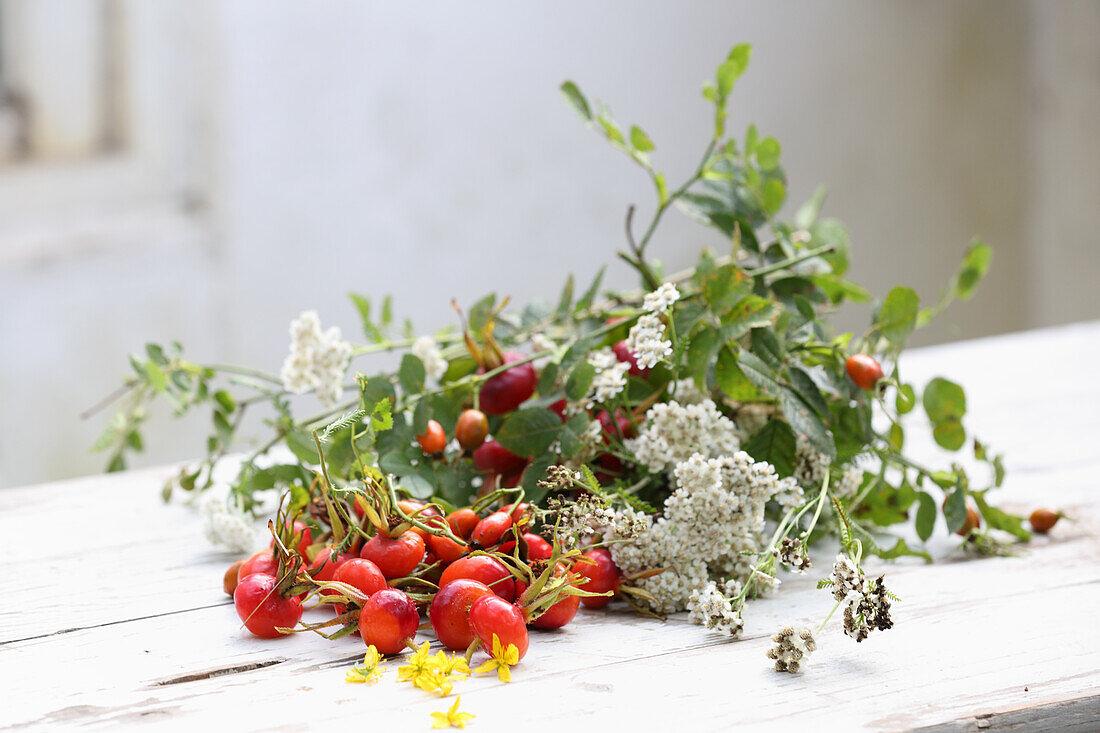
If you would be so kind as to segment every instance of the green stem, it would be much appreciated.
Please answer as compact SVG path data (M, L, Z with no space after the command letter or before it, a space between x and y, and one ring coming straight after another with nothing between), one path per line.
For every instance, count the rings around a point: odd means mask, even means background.
M826 245L821 247L806 251L782 261L747 271L747 274L753 277L757 277L790 267L801 262L829 253L835 250L835 245Z

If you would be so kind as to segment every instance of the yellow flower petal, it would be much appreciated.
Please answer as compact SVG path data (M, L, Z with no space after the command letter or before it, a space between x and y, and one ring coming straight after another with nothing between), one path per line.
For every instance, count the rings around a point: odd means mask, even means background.
M432 724L432 728L435 729L447 728L451 727L450 719L446 713L438 712L431 712Z
M473 670L473 673L480 674L491 671L497 668L498 664L495 659L490 659L485 662Z
M510 668L505 664L500 664L498 670L498 678L501 682L508 683L512 680L511 679Z

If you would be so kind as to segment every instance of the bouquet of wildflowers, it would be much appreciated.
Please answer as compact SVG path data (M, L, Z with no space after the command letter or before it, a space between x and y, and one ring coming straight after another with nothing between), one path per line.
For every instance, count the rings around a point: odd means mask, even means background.
M556 302L517 306L492 294L456 311L456 326L428 336L396 322L390 299L351 295L362 322L363 340L354 344L307 311L290 325L290 352L279 374L189 362L178 346L149 345L124 385L122 405L96 447L111 452L110 469L124 468L126 452L142 448L141 425L150 402L167 401L177 414L208 405L214 422L204 462L184 469L165 492L205 492L221 459L241 445L238 433L245 412L267 404L271 436L241 458L227 493L202 500L210 538L239 550L251 549L249 515L263 511L271 491L283 495L273 554L284 594L320 588L343 604L338 631L364 625L370 602L324 572L345 555L374 558L371 543L419 533L422 541L410 566L382 573L423 609L445 592L447 573L464 560L486 557L504 567L526 622L533 625L563 604L601 606L615 595L646 614L683 612L712 631L737 637L748 601L776 587L781 572L809 572L812 545L825 536L838 537L842 551L821 586L831 589L849 635L861 642L871 630L891 628L890 595L881 578L865 577L861 558L927 554L882 530L909 522L922 542L931 536L938 516L975 551L1004 552L1009 538L1027 539L1022 521L986 500L1005 475L1000 458L967 433L964 390L943 377L915 386L897 368L908 337L956 299L969 299L991 263L990 247L973 242L938 302L923 306L914 290L898 286L879 299L846 277L851 253L847 232L838 221L820 216L825 193L819 191L788 220L778 218L787 190L779 142L750 126L738 140L727 133L727 102L750 57L749 46L738 45L702 91L715 114L697 167L688 179L673 187L653 161L655 144L639 126L622 126L569 81L560 90L585 123L631 159L654 184L649 223L638 227L629 208L621 260L638 272L640 288L629 292L605 292L599 275L582 289L569 277ZM647 252L654 233L672 208L721 233L728 245L720 252L703 251L692 270L668 274ZM958 465L928 468L905 455L904 416L919 407L931 422L935 442L951 452L967 449L990 470L979 485ZM815 647L814 630L786 628L769 654L780 671L797 671ZM863 334L833 332L829 317L847 301L867 305L868 327ZM402 352L396 371L371 371L368 357L379 352ZM313 394L316 414L295 415L290 396ZM481 638L487 652L501 645L496 636Z

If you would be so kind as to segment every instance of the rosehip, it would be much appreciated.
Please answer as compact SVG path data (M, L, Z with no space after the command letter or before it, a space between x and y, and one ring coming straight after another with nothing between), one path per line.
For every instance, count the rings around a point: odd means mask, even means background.
M478 581L467 579L458 579L443 585L431 602L429 616L432 626L440 642L446 647L453 650L466 650L474 640L474 633L470 626L469 615L471 605L482 596L494 595L492 589Z
M603 593L609 591L617 592L621 581L621 572L614 562L609 551L604 548L597 548L584 553L584 557L592 562L578 562L574 568L576 572L588 578L587 582L580 586L582 590L598 593ZM588 608L598 609L606 606L611 600L611 596L598 596L594 597L583 597L582 602Z
M977 529L981 523L979 513L971 506L967 506L966 517L963 525L956 532L957 535L965 537L969 535L971 531Z
M513 526L513 520L510 514L503 512L496 512L480 520L470 536L470 542L475 543L482 548L490 547L499 543L501 538Z
M527 561L542 560L550 558L553 552L551 544L541 536L531 533L524 533L523 537L527 544ZM505 553L511 554L516 544L515 540L510 540L500 546L499 551Z
M529 637L523 613L519 607L495 595L485 595L474 601L470 608L469 619L471 628L486 651L491 653L493 636L497 636L502 647L506 649L509 644L515 645L520 659L525 655L529 645Z
M381 654L397 654L405 648L407 640L414 638L419 624L419 615L413 602L404 592L390 587L376 592L365 603L359 615L359 630L365 644L374 646Z
M533 366L529 361L509 368L487 380L481 387L479 394L479 403L482 410L489 415L503 414L516 408L534 393L537 383L537 375ZM525 359L525 355L514 352L505 352L502 361L507 364Z
M474 450L483 444L488 434L489 429L488 420L486 414L480 410L472 409L466 409L458 418L455 429L455 435L461 447L467 450Z
M251 574L260 573L276 576L278 573L278 560L270 549L266 549L257 552L243 562L238 569L237 580L239 584L246 577Z
M457 560L469 551L469 547L463 544L458 543L446 536L428 535L428 542L430 551L437 559L449 564Z
M422 434L417 436L417 440L424 452L429 455L440 453L444 450L447 442L445 432L440 424L433 419L428 421L426 431Z
M395 539L379 533L366 543L361 551L360 556L373 562L380 569L387 579L403 577L411 573L425 556L425 543L420 535L411 531L406 531Z
M276 638L283 635L276 628L293 628L302 617L301 601L295 597L284 597L276 590L277 582L274 576L263 573L253 573L241 579L233 594L236 611L247 629L254 635L264 638Z
M865 354L856 354L849 357L846 362L846 371L855 384L866 391L872 389L883 376L883 371L880 364L873 358Z
M238 571L245 561L243 559L236 562L228 568L223 578L223 588L227 595L232 597L235 589L238 583Z
M488 555L475 555L461 558L450 564L443 572L438 586L442 587L458 579L467 579L476 580L486 585L498 596L509 602L513 601L516 597L515 583L511 574L505 566L497 559Z
M1046 508L1040 508L1033 511L1029 518L1029 522L1035 532L1044 534L1050 531L1062 516L1058 513Z
M508 474L520 472L525 468L527 460L511 452L495 440L487 440L472 453L475 466L481 471Z
M448 514L446 519L451 529L457 536L468 539L474 528L481 519L471 508L462 508Z
M580 605L581 597L574 595L567 595L531 622L531 626L541 629L550 630L561 628L570 622L575 616Z
M346 553L342 553L336 554L332 547L326 547L320 551L309 567L312 576L315 580L322 581L327 581L332 580L337 568L347 561L356 556Z

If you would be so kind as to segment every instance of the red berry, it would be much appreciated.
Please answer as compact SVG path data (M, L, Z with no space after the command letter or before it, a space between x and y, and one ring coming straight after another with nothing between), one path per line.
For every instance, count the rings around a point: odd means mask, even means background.
M614 420L608 410L601 410L596 416L602 427L602 437L605 444L615 441L637 437L636 427L627 416L617 410Z
M550 630L561 628L570 622L575 616L580 605L581 597L574 595L567 595L548 609L541 615L531 622L531 626L541 629Z
M474 528L481 519L471 508L462 508L448 514L446 519L451 529L457 536L468 539Z
M855 384L866 391L872 389L883 376L883 371L879 363L873 357L863 354L856 354L849 357L846 362L846 371Z
M321 581L327 581L332 580L337 569L344 563L356 556L346 553L342 553L336 554L332 547L325 547L317 556L310 565L311 576L316 580Z
M433 419L428 421L426 432L416 437L423 451L429 455L440 453L444 450L447 441L445 432L440 424Z
M443 585L431 602L429 616L432 626L438 638L443 645L452 650L466 650L474 640L474 633L470 626L469 613L471 605L482 596L493 595L493 591L483 583L468 579L458 579Z
M232 597L238 582L238 572L240 567L246 560L239 560L227 569L223 578L223 589L228 596Z
M359 630L365 644L374 646L381 654L397 654L405 648L407 640L414 638L419 624L419 615L413 602L404 592L390 587L376 592L365 603L360 613L359 622Z
M609 591L617 592L621 581L621 572L614 562L609 551L604 548L598 548L584 553L584 557L592 562L578 562L574 568L576 572L588 578L587 582L580 586L582 590L598 593L603 593ZM594 597L583 597L582 601L587 608L601 608L607 605L611 600L611 596L598 596Z
M373 562L382 572L387 579L400 578L410 574L425 556L425 544L423 538L415 532L407 531L394 539L383 534L378 534L366 543L361 551L360 556Z
M291 628L297 624L303 614L300 600L295 597L284 597L276 589L277 580L274 576L263 573L253 573L240 580L233 594L236 611L246 627L252 634L264 638L276 638L282 635L276 627Z
M520 660L525 655L529 645L529 637L523 613L519 607L495 595L486 595L474 601L470 608L469 619L471 628L481 643L484 650L491 653L493 636L497 636L502 647L506 649L509 644L516 645Z
M367 559L359 558L354 558L346 561L337 568L334 574L333 580L344 583L351 586L360 592L363 602L375 593L387 587L386 579L382 572L375 563Z
M1047 508L1040 508L1033 511L1029 518L1029 522L1035 532L1044 534L1050 531L1061 517L1059 513Z
M499 560L487 555L476 555L461 558L450 564L443 572L438 586L442 587L458 579L467 579L476 580L486 585L498 596L509 602L513 601L516 597L515 582L510 572Z
M238 570L237 579L239 584L246 577L251 574L260 573L276 576L278 573L278 560L271 550L260 550L244 561L240 566Z
M542 537L532 533L524 533L523 537L527 544L527 560L531 561L548 559L552 554L553 551L550 543ZM511 554L516 543L513 539L500 546L499 551L506 553Z
M488 420L486 414L480 410L472 409L466 409L459 417L456 424L455 435L461 447L467 450L474 450L483 444L488 434L489 429Z
M513 519L511 515L502 511L498 511L480 520L470 536L470 542L475 543L482 548L490 547L499 543L502 537L513 526Z
M503 414L516 408L534 393L537 382L537 374L530 361L510 368L488 379L482 386L479 393L479 405L484 412L490 415ZM514 352L505 352L502 361L507 364L527 358L522 354Z
M527 460L513 453L494 440L488 440L473 452L473 459L476 467L481 471L505 474L511 474L523 471L527 464Z
M636 355L628 348L625 339L613 345L612 349L618 361L630 364L628 371L630 375L638 376L644 378L648 375L649 369L639 366Z
M444 536L429 535L428 542L431 554L434 554L437 559L447 563L451 563L457 560L469 551L469 547L463 544L458 543L448 537Z

